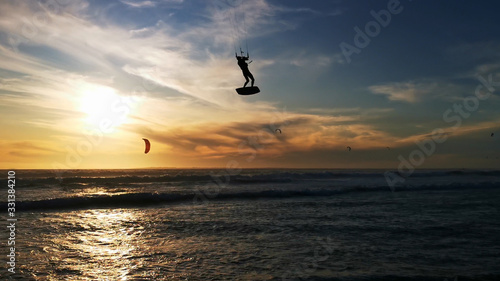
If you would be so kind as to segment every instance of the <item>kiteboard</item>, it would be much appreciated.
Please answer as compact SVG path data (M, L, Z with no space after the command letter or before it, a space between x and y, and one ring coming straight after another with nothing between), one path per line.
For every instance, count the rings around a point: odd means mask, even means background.
M260 92L260 90L257 86L253 86L251 87L247 87L237 88L236 90L239 95L251 95L256 94Z

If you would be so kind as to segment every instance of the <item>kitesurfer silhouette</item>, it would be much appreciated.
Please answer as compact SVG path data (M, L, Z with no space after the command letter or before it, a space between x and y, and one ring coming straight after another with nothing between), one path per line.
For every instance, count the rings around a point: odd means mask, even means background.
M248 64L245 62L249 59L249 55L247 52L247 57L243 56L243 52L241 56L238 56L237 53L235 53L237 61L238 61L238 65L241 69L243 73L243 75L246 80L243 87L247 87L246 86L249 81L249 77L251 80L251 87L253 87L255 79L254 78L252 74L249 70L248 68Z

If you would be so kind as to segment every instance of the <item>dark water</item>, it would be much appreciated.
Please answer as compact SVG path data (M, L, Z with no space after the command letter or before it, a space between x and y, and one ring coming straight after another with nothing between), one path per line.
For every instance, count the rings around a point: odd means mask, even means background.
M360 170L245 170L231 174L223 170L80 170L66 172L62 178L57 178L49 171L16 171L16 274L10 274L5 266L0 273L4 281L11 277L16 280L441 280L500 280L500 171L419 171L394 188L388 187L383 171ZM1 232L1 241L6 241L9 232ZM10 251L4 242L4 257ZM4 202L1 209L8 210Z

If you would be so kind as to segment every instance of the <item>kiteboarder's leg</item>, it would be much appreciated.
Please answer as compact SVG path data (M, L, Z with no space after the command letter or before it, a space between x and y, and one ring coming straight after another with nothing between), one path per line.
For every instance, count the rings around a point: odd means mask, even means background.
M251 87L255 86L254 85L254 82L255 80L253 76L249 71L247 74L247 78L248 77L250 77L251 81ZM248 78L247 79L248 82Z
M243 87L247 87L246 86L249 81L249 79L246 73L244 73L244 76L246 80L246 82L245 82Z

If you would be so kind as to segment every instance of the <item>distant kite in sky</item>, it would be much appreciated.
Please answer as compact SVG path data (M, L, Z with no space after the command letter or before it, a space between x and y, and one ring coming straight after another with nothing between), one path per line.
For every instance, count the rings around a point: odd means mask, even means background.
M150 150L151 145L148 139L143 138L143 139L145 143L145 152L143 153L147 154Z

